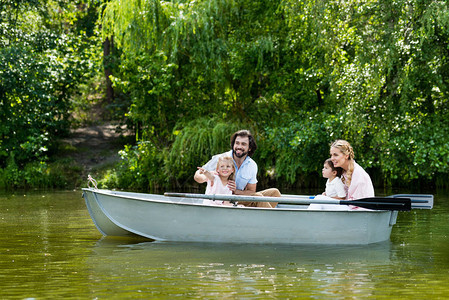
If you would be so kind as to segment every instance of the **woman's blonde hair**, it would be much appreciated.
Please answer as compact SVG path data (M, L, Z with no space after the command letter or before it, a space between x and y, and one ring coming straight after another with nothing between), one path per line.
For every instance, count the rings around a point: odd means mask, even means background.
M339 149L343 154L344 155L348 155L348 159L349 163L348 166L348 170L344 171L344 176L342 176L342 182L346 184L345 185L349 187L352 179L352 175L354 170L354 152L352 146L345 140L337 140L332 143L331 147L333 147Z
M217 167L216 169L217 171L220 163L221 162L230 162L233 168L233 170L229 177L228 176L228 180L235 180L235 167L233 158L229 156L220 156L217 163Z

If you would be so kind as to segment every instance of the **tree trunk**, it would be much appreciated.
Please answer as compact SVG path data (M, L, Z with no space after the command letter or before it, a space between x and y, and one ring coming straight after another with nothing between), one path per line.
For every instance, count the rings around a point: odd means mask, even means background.
M112 39L106 38L106 39L103 43L103 59L104 71L106 82L106 102L108 103L112 103L114 98L114 91L112 85L111 78L110 80L110 75L112 75L112 59L111 54L113 47L113 37L110 38Z

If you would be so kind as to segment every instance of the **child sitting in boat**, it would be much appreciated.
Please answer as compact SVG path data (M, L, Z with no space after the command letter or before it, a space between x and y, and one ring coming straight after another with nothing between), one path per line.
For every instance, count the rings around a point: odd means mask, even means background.
M338 167L336 168L331 160L332 159L327 159L324 163L322 171L322 176L327 179L325 192L322 193L322 195L317 195L315 198L316 200L334 198L340 200L346 200L346 191L345 186L341 179L342 169ZM312 203L308 207L309 210L348 210L348 206L325 204Z
M233 159L229 156L223 156L219 157L216 169L216 174L213 173L201 167L198 167L199 172L200 176L204 176L207 181L207 185L205 194L210 194L208 195L217 194L232 195L232 191L227 186L229 180L234 180L235 174L235 168ZM204 200L203 202L204 204L225 205L233 205L228 201L220 201Z
M335 168L333 163L331 159L327 159L324 164L322 171L323 178L327 178L325 192L323 192L323 195L333 198L341 200L346 200L346 192L345 187L341 179L342 172L342 168Z

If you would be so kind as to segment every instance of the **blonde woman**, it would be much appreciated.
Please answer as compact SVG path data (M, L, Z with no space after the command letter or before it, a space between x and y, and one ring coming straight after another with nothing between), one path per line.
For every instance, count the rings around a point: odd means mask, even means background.
M343 169L342 180L345 185L345 188L347 192L346 200L353 200L370 197L374 197L374 188L370 177L366 171L354 161L354 152L352 147L346 140L336 140L331 146L330 151L331 159L335 168L340 167Z

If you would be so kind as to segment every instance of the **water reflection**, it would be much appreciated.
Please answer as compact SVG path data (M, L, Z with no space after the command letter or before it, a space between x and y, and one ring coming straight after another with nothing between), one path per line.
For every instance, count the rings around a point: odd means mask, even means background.
M240 296L259 295L281 295L286 291L310 295L308 289L321 293L330 294L341 291L342 287L347 291L371 290L373 286L370 274L365 270L371 266L388 265L390 261L391 242L387 242L368 246L305 246L283 245L279 246L265 245L247 245L200 243L176 243L158 242L128 243L109 238L102 238L95 246L91 256L86 262L92 269L92 277L99 281L109 278L118 278L122 285L124 280L131 286L135 280L146 278L148 284L153 287L164 286L165 294L169 291L174 294L187 292L210 297L217 293L223 293ZM94 293L102 293L96 289ZM160 293L153 290L152 293Z
M369 245L342 246L328 245L276 245L205 243L143 242L137 240L131 240L103 237L97 243L94 249L94 254L114 256L118 255L123 259L128 259L134 261L139 261L139 255L147 256L150 252L153 260L170 261L174 259L179 263L191 263L197 261L232 263L266 264L293 263L325 263L330 261L343 263L350 262L383 262L388 261L391 248L391 241Z

